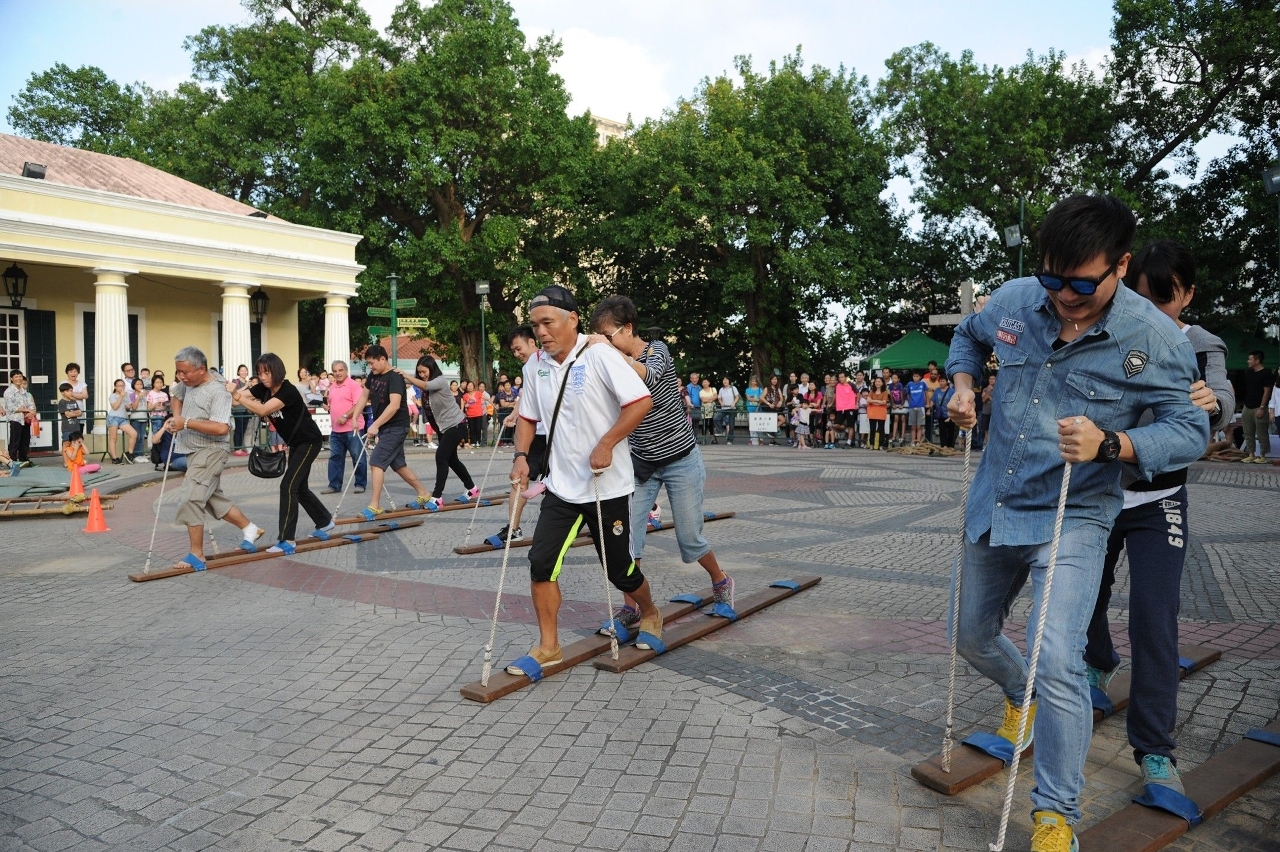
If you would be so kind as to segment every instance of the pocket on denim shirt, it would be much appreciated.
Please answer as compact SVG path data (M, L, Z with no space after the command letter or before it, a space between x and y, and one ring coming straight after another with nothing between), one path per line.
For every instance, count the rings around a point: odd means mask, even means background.
M1015 349L998 345L995 349L998 368L998 375L995 393L995 401L1006 404L1020 400L1023 395L1021 386L1025 379L1027 355Z
M1116 421L1123 412L1123 387L1083 371L1074 371L1068 374L1066 391L1058 405L1058 414L1060 418L1076 416L1084 416L1101 428L1116 428Z

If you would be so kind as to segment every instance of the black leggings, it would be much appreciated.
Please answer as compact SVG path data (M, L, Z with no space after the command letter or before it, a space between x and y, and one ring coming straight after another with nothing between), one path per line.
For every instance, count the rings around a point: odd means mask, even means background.
M466 435L467 425L460 423L442 432L438 432L438 447L435 452L436 478L433 497L442 497L450 468L458 476L467 490L474 488L474 482L467 469L458 456L457 448Z
M469 443L476 445L482 445L483 441L483 429L484 419L482 415L478 417L470 417L466 418L469 432Z
M322 442L317 441L289 448L286 469L281 483L279 517L280 532L279 541L295 541L299 504L304 509L317 527L327 526L333 516L309 487L309 478L312 464L321 450Z
M8 453L12 461L24 462L28 460L31 435L29 423L10 421L10 436L8 444Z

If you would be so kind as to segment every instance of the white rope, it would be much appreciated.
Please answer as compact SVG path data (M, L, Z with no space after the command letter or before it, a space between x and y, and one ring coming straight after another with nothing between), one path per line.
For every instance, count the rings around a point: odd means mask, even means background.
M496 636L497 626L512 540L514 529L514 522L519 500L518 496L511 501L509 521L493 614L488 641L484 648L484 657L481 681L482 686L487 687L492 668L492 654ZM512 486L518 486L518 481L513 481Z
M612 603L612 586L608 574L604 543L605 532L603 528L601 499L599 494L598 483L599 477L604 470L593 470L593 485L597 518L596 530L600 561L604 572L606 592L606 614L607 632L610 638L611 657L616 662L619 658L619 646L614 622L614 609Z
M1067 497L1072 468L1072 462L1065 463L1055 520L1051 547L1030 655L1028 670L1018 729L1013 751L1013 757L1009 772L1000 825L996 841L989 846L990 852L1002 852L1008 824L1020 758L1019 744L1023 741L1034 687L1039 653L1045 625L1060 541Z
M498 450L499 449L496 441L480 483L480 489L477 495L468 527L464 539L463 547L467 547L469 544L478 510L481 504L481 496L483 495L492 463L496 457Z
M966 532L967 499L970 486L972 442L972 430L965 430L963 477L960 504L960 518L959 541L953 565L952 594L949 634L949 670L948 693L942 756L942 771L949 773L953 734L957 661L957 639Z
M163 501L171 461L177 436L171 436L169 451L166 458L161 491L156 505L155 518L143 574L149 574L160 512Z

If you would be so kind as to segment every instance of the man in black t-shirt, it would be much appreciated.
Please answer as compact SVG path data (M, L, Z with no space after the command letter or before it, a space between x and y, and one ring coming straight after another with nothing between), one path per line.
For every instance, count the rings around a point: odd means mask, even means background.
M1272 392L1272 374L1264 366L1264 351L1256 350L1248 354L1248 367L1244 379L1243 408L1241 414L1243 434L1243 446L1246 456L1241 461L1245 463L1265 463L1270 440L1269 435L1267 410ZM1255 440L1260 451L1255 458Z
M376 344L366 348L364 355L370 371L365 381L365 389L360 398L347 414L349 420L354 420L356 414L363 410L367 403L372 403L373 417L366 431L366 441L377 438L377 444L369 452L369 483L372 496L369 505L362 513L369 520L373 520L384 511L379 505L386 471L388 466L413 488L418 497L408 505L413 508L423 508L431 498L406 462L403 449L410 425L407 403L406 383L403 376L393 370L386 349Z

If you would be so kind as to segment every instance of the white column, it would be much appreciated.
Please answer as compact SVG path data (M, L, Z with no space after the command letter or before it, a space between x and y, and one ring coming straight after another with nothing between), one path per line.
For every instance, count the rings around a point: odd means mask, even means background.
M125 279L133 271L104 268L96 268L92 270L95 275L94 362L95 393L89 401L92 409L102 411L107 409L115 380L123 377L120 365L130 360L128 317L128 285ZM95 418L95 431L105 431L105 419Z
M240 364L248 365L253 374L250 326L249 288L254 285L248 283L227 281L222 283L222 332L221 341L223 364L219 365L212 363L217 353L210 353L210 369L224 367L227 372L226 378L233 378Z
M348 304L349 294L331 292L326 295L325 310L324 369L329 370L334 360L350 361L351 347L348 314Z

